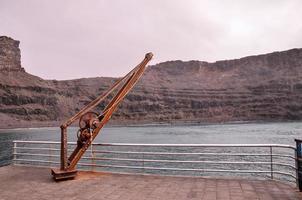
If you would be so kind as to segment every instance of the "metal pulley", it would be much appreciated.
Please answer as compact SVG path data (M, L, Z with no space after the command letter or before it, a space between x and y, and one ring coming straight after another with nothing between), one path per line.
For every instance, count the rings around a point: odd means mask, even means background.
M85 129L89 128L92 129L96 128L96 124L99 120L98 119L99 114L95 112L94 112L91 111L86 113L82 116L81 117L79 121L79 125L80 129Z

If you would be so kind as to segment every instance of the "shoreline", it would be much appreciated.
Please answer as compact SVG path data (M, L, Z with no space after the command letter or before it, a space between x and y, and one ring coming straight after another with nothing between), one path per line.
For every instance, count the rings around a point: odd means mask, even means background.
M249 121L240 121L218 122L203 122L183 121L167 122L157 123L159 122L151 123L131 123L133 124L125 123L110 123L105 126L105 128L124 127L148 127L161 126L165 127L172 126L201 126L222 125L226 125L247 124L251 124L255 123L259 124L280 123L297 123L302 122L302 121L294 120L282 120L284 121L278 120L251 120ZM22 126L14 127L4 127L0 126L0 131L6 130L10 130L31 129L45 129L49 128L52 129L56 128L60 129L60 125L55 125L54 126L55 122L46 123L38 124L35 126L26 125ZM73 126L69 126L72 127L78 127L75 125Z

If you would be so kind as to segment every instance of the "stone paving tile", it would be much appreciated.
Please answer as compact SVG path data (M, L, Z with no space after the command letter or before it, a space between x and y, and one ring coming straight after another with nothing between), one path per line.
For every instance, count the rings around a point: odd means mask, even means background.
M228 179L204 178L158 176L124 175L104 173L80 172L78 176L75 180L60 182L54 182L51 178L49 169L11 166L0 167L0 200L51 200L75 200L79 199L84 200L162 200L184 200L188 199L193 200L257 200L302 200L302 196L295 187L276 181L262 180Z

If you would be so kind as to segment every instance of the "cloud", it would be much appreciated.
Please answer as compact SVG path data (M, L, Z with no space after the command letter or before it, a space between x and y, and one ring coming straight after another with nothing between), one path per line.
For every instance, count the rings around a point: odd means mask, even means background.
M242 0L204 0L172 1L130 0L126 1L74 0L63 1L57 0L48 1L44 0L0 0L0 35L7 35L21 41L22 63L27 71L44 78L65 79L98 76L122 76L141 60L146 52L152 51L155 55L153 63L176 59L187 60L202 60L211 61L236 58L253 54L259 54L302 46L302 25L300 21L302 14L300 10L302 4L301 0L268 0L264 1L256 0L252 1Z

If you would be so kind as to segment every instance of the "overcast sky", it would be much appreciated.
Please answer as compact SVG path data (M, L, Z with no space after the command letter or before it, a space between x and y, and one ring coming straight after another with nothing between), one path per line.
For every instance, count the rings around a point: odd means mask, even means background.
M251 55L302 47L302 0L296 0L157 0L58 0L0 0L0 35L6 35L21 41L22 64L27 72L49 79L68 79L84 77L107 76L122 76L143 59L145 53L151 51L155 54L151 64L169 60L195 60L212 61L236 58Z

